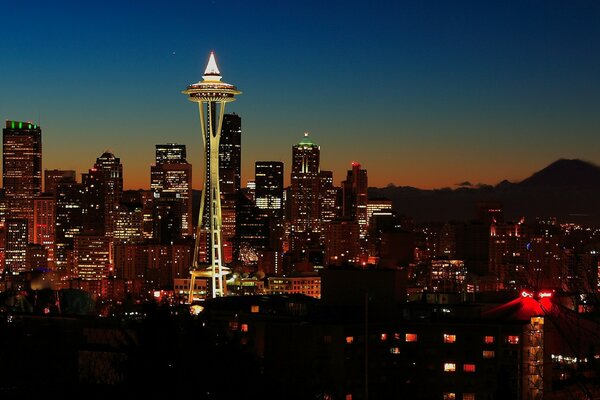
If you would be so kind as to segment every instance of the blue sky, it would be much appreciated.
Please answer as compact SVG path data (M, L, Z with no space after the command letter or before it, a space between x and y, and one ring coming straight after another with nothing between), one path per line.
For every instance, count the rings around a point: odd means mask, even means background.
M600 164L600 73L600 3L592 1L407 1L254 2L216 1L159 1L11 2L2 5L0 81L0 117L8 119L39 121L43 129L44 168L71 168L83 173L105 149L110 149L123 161L127 188L147 187L156 143L175 142L187 144L189 159L194 165L194 185L200 187L201 143L196 108L180 93L188 84L200 80L209 52L214 50L225 81L236 84L243 93L228 109L243 116L243 181L252 178L255 160L283 160L288 176L291 147L308 130L322 149L322 169L333 169L336 183L342 180L352 161L359 161L369 172L370 185L382 186L388 183L426 187L450 186L463 181L494 183L506 178L518 181L560 157L581 158Z

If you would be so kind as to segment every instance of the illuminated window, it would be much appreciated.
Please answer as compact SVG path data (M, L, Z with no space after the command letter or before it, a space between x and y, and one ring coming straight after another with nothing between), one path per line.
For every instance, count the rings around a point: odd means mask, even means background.
M508 336L507 337L507 341L510 345L511 344L515 345L519 343L519 336L514 335L510 335Z
M394 339L399 340L400 340L401 336L400 333L394 333Z
M259 305L252 305L251 308L251 313L258 313L260 308L259 309Z
M455 400L456 398L456 394L452 392L446 392L444 393L443 394L443 400Z
M447 372L455 372L456 370L456 364L454 363L444 363L444 371Z
M405 341L408 342L417 342L417 334L411 333L407 333L405 336Z
M386 341L387 339L387 335L386 333L382 333L380 336L380 340L382 341Z
M241 331L244 332L248 332L248 325L246 324L242 324L241 327Z
M393 354L400 354L400 348L398 347L393 347L391 348L390 349L390 353Z
M353 396L352 398L352 394L346 394L345 399L346 400L352 400Z
M346 343L348 344L352 344L354 340L354 337L352 336L347 336L346 339Z
M491 359L495 357L495 352L492 350L484 350L483 353L483 358L486 359Z
M456 340L456 335L452 334L444 334L443 337L444 343L454 343Z
M484 336L484 343L487 344L493 344L494 342L494 336Z
M462 399L465 400L475 400L475 394L473 393L463 393L463 395Z
M476 368L475 364L464 364L463 367L463 371L466 372L475 372Z

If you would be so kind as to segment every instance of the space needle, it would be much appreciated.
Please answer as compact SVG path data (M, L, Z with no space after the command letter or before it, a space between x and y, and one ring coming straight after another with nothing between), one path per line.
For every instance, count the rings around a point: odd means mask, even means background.
M201 81L190 85L182 93L187 95L190 101L198 103L202 135L205 151L205 183L202 195L194 249L193 262L190 272L191 274L189 296L189 302L192 304L196 278L211 278L212 297L222 296L227 292L224 277L228 272L222 264L221 218L221 200L219 182L219 147L223 117L226 103L235 101L235 95L242 93L235 86L221 81L222 77L218 68L213 51L211 52L208 63ZM199 264L199 255L202 231L207 233L207 264Z

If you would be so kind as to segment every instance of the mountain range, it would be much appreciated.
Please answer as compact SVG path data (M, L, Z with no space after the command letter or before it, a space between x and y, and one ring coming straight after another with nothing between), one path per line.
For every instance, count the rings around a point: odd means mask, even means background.
M394 210L398 213L412 218L417 222L450 221L448 220L464 221L474 219L476 214L475 204L479 201L498 201L503 203L506 220L514 220L523 217L530 220L540 217L555 217L561 222L574 222L588 224L600 224L600 167L588 162L577 159L560 159L520 182L503 181L494 186L479 184L474 186L467 182L462 183L455 189L447 188L427 190L406 186L396 186L392 185L382 188L369 188L369 198L387 198L392 200Z

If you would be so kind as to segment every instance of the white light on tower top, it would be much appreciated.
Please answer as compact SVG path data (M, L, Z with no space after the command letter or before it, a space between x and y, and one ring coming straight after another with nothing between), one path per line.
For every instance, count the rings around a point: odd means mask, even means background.
M203 78L206 81L220 81L222 77L219 70L215 59L214 52L211 52L210 55L209 60L204 73Z

